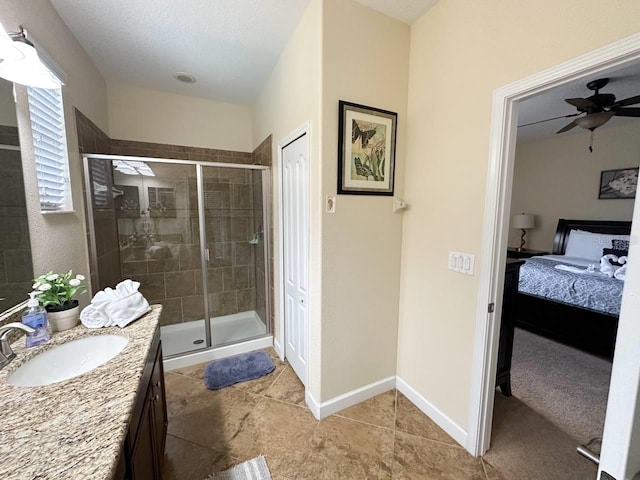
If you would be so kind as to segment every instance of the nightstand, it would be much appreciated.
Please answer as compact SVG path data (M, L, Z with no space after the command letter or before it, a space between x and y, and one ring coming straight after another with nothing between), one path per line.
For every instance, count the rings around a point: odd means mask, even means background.
M528 249L521 251L517 251L516 247L508 247L507 252L507 258L530 258L534 256L547 255L551 253L547 251L543 251Z

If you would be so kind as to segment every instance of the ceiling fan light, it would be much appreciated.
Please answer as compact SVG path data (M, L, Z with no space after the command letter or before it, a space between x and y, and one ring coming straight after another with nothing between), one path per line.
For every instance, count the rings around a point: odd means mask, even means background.
M581 127L589 130L593 130L603 125L612 118L616 113L611 111L609 112L603 112L592 114L577 118L574 120L577 125Z

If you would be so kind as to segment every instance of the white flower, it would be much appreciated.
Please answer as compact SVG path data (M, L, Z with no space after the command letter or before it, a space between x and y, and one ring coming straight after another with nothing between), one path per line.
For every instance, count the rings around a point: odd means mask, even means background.
M32 286L32 288L33 290L38 289L41 284L40 282L35 282Z
M77 280L81 281L85 280L85 276L80 274L77 274L76 277Z
M53 281L59 278L59 275L57 274L52 274L45 277L47 281Z
M38 290L42 291L46 291L51 289L53 287L49 284L41 284L38 288Z
M77 279L70 279L68 284L74 287L79 286L81 282L80 281L80 280L76 278Z

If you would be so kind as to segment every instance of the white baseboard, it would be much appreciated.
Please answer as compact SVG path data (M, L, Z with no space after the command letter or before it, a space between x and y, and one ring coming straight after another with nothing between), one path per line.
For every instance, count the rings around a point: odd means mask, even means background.
M462 428L455 422L422 396L407 383L399 377L396 378L396 386L397 390L407 397L409 400L457 442L463 447L467 448L467 431Z
M176 357L163 360L164 370L169 371L197 364L202 363L256 350L273 346L273 337L269 336L236 344L187 354Z
M319 403L308 390L305 394L305 399L307 404L315 418L320 420L340 411L374 397L375 396L395 388L396 381L396 377L394 376L363 386L324 402Z

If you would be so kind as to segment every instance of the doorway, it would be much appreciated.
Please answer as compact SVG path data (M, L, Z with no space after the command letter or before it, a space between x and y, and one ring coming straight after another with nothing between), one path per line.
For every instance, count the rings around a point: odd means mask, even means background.
M281 252L281 299L280 307L281 317L279 337L283 352L280 352L289 362L302 383L307 387L308 363L308 341L309 293L308 283L309 273L309 132L308 125L304 125L277 144L280 176Z
M505 268L504 264L508 233L518 102L543 91L574 80L596 76L606 70L628 65L640 59L640 34L628 38L502 88L494 92L491 143L483 239L483 272L478 299L477 323L472 380L472 396L469 426L469 439L468 450L479 456L488 450L490 441L498 340L499 318L491 313L501 311ZM638 288L634 274L627 276L620 317L599 472L605 471L615 478L628 478L638 469L640 460L632 458L629 453L640 432L634 428L640 361L638 349L640 335L633 326L632 310L640 303L638 297L627 293ZM639 227L636 220L631 233L634 239ZM634 213L635 221L640 215L637 204Z

